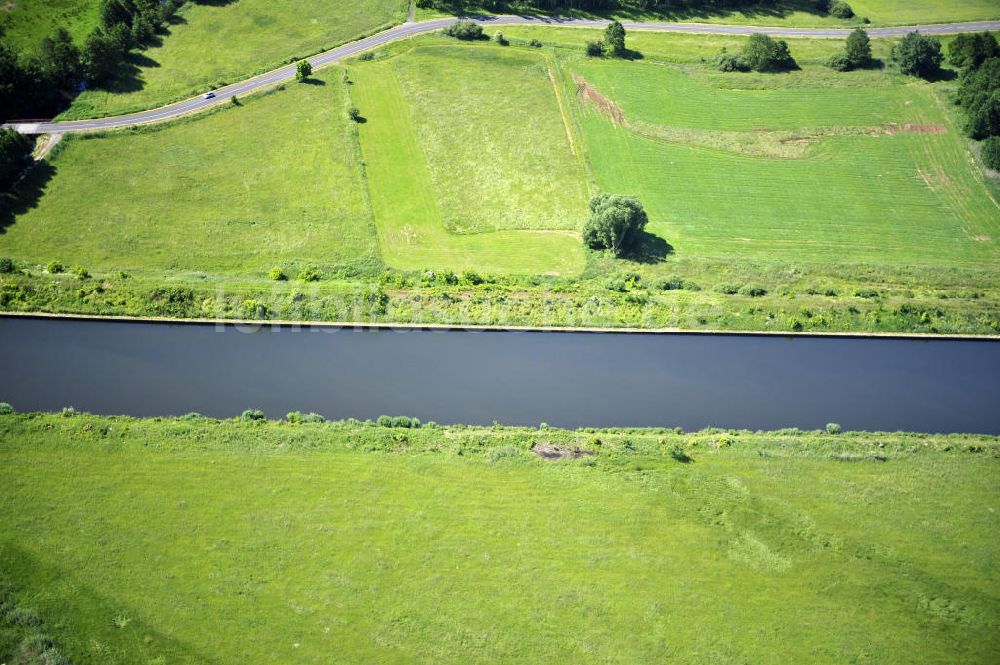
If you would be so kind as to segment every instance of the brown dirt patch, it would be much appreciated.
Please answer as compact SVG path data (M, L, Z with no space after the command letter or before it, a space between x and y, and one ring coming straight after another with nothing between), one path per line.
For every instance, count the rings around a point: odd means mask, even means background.
M547 460L572 459L577 459L584 456L593 455L592 451L573 449L554 445L547 443L537 443L532 447L531 451L541 458Z
M942 134L947 132L946 127L940 124L915 124L911 123L899 124L890 123L884 128L888 134L894 134L900 132L918 133L927 134Z
M594 88L584 79L573 73L572 78L577 87L577 93L582 100L596 108L596 109L615 123L619 125L624 125L626 121L624 113L621 108Z
M987 235L978 235L973 237L974 241L985 242L989 242L991 241L991 237Z

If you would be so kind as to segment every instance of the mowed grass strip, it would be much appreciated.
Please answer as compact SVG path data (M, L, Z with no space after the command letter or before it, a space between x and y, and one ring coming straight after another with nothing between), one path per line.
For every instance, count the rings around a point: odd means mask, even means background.
M587 188L583 163L576 155L568 122L555 94L554 76L549 59L534 52L498 47L439 46L416 48L393 61L404 96L410 106L420 145L425 155L446 228L456 232L522 229L577 229L586 214Z
M339 69L323 73L314 84L293 84L286 90L244 100L242 108L229 106L215 113L162 128L111 134L98 138L68 137L51 162L52 176L31 206L0 233L0 254L43 265L53 259L99 271L127 270L145 274L200 273L247 276L262 275L275 265L311 263L323 267L371 262L377 253L354 140L345 112L346 96Z
M168 34L159 37L159 44L133 56L118 78L104 89L88 90L81 94L62 117L69 119L111 115L153 107L202 92L224 82L232 83L286 62L291 58L305 56L356 38L384 26L405 20L407 0L361 0L353 3L340 0L240 0L236 2L188 2L168 27Z
M508 273L555 273L566 275L578 272L583 268L583 251L578 234L565 229L559 230L502 230L462 234L449 232L445 226L445 208L461 195L465 208L447 211L453 218L481 219L478 205L490 206L489 194L496 191L492 177L512 177L520 165L507 161L501 164L502 174L461 173L463 161L451 167L453 176L462 178L461 184L469 191L461 194L451 185L452 200L439 195L432 169L436 166L427 156L417 128L416 112L409 104L392 61L359 63L349 69L352 98L365 120L359 127L371 202L384 261L389 265L403 270L416 270L428 268ZM485 136L494 130L488 123L472 126ZM538 189L548 192L549 182L537 182ZM481 154L483 160L496 159L490 154ZM567 140L564 132L558 139L565 145ZM449 108L441 108L438 113L449 113ZM547 208L534 214L547 215ZM507 74L513 76L517 70L511 68Z
M413 430L223 423L42 416L3 425L0 472L0 579L17 582L24 602L40 612L73 662L130 663L329 663L333 653L339 662L432 663L729 663L912 663L915 650L926 663L994 664L999 648L994 634L998 605L998 461L988 441L970 441L988 452L968 453L961 441L888 435L855 443L854 435L699 434L674 437L694 462L675 461L652 432L596 433L604 443L593 458L545 463L527 452L538 430ZM542 439L571 447L580 433L549 431Z
M804 130L828 127L879 127L891 122L900 123L911 122L918 107L928 105L926 89L899 85L884 85L865 87L846 86L805 88L799 87L780 87L760 89L724 89L698 79L677 67L657 64L631 63L609 60L580 60L572 61L571 69L620 106L627 116L634 119L680 127L748 131L773 130ZM720 84L739 85L745 78L739 74L717 79ZM852 78L841 76L842 83L850 83Z

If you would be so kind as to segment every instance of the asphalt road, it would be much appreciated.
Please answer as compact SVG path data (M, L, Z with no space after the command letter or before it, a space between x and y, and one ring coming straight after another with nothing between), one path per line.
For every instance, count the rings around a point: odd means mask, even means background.
M82 121L14 123L8 125L23 133L40 134L105 130L159 122L178 116L203 110L226 102L234 96L243 96L294 79L296 65L290 64L264 74L215 90L215 97L207 100L200 96L151 110L124 115ZM704 34L726 34L743 35L761 33L779 37L846 37L851 29L803 28L782 28L684 23L651 23L622 21L625 29ZM315 69L385 44L415 35L440 29L454 22L454 17L416 22L408 22L368 37L341 46L308 58ZM978 22L879 28L866 29L871 37L887 37L902 36L916 29L925 34L951 34L961 32L1000 30L1000 21L983 21ZM535 17L531 16L497 16L476 18L483 26L506 25L543 25L604 28L608 21Z

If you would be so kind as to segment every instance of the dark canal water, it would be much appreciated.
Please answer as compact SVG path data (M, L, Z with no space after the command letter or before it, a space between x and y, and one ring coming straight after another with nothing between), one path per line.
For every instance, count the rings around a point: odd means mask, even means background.
M218 417L233 416L252 406L277 419L290 410L314 411L331 418L374 418L381 414L418 416L424 421L568 426L678 426L688 430L709 426L769 429L788 427L816 428L835 421L847 429L1000 433L1000 342L982 341L565 333L264 328L251 332L233 327L0 318L0 398L21 410L58 410L65 406L103 414L172 415L195 411Z

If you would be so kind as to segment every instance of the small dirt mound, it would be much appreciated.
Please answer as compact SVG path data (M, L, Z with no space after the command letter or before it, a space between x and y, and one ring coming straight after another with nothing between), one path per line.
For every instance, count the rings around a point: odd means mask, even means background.
M919 133L928 134L942 134L947 132L946 128L940 124L914 124L910 123L900 124L889 123L885 129L888 134L893 134L899 132Z
M624 113L620 107L599 92L584 79L574 74L572 78L577 87L577 92L580 98L594 107L613 122L619 125L624 125L626 121Z
M595 454L591 451L574 449L557 446L547 443L537 443L532 447L531 451L538 456L546 460L574 459Z

